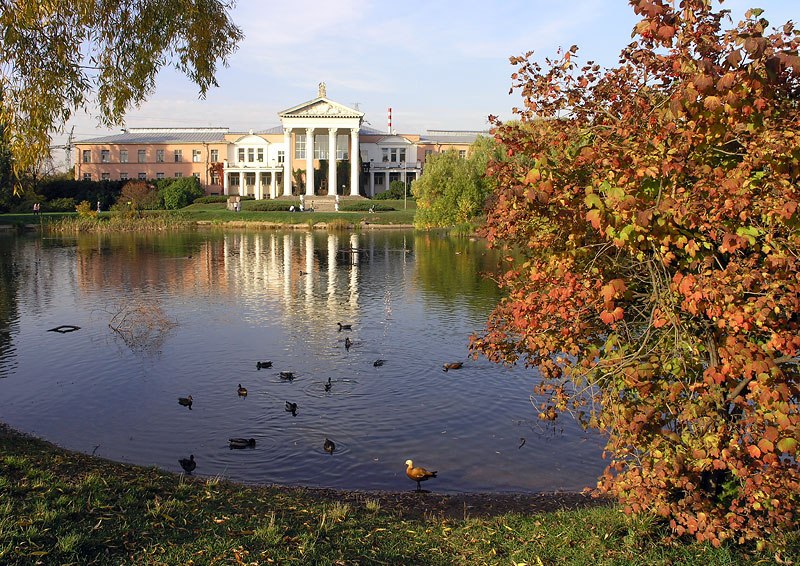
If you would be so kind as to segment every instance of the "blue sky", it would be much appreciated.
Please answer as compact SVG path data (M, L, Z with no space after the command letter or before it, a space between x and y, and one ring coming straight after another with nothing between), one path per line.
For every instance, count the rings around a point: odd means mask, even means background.
M536 59L554 55L558 48L579 45L581 60L593 60L604 66L613 66L621 49L630 42L630 31L638 20L625 0L574 0L570 2L497 0L383 2L378 0L302 0L285 1L239 0L232 14L246 36L226 67L218 73L219 88L211 90L205 99L199 99L197 89L186 77L168 68L159 73L156 90L144 105L127 113L126 127L189 127L226 126L238 131L261 130L280 124L276 113L317 96L317 83L326 82L328 97L342 104L359 107L372 127L386 129L388 106L393 108L393 126L399 133L417 133L429 129L486 129L490 113L511 119L511 109L520 102L517 93L508 95L513 70L508 57L534 50ZM735 0L722 4L738 18L748 7L759 6L773 25L800 18L797 0ZM66 132L73 126L76 140L107 134L107 129L96 129L96 119L81 111L67 124ZM53 143L63 143L67 136L56 136Z

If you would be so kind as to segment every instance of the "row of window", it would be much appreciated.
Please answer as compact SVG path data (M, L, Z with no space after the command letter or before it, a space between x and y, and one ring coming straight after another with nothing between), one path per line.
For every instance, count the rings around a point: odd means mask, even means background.
M100 151L100 163L111 163L111 150L105 149ZM129 163L129 150L122 147L119 151L119 163ZM141 149L137 150L137 163L147 163L147 149ZM82 163L92 163L92 151L88 149L82 151ZM175 163L179 163L183 161L183 151L180 149L174 149L172 156ZM163 149L156 149L156 162L161 163L165 162L166 151ZM210 162L219 162L219 150L213 148L209 153ZM192 162L198 163L201 162L202 156L201 150L192 150Z
M101 175L100 180L107 181L111 180L111 174L107 172L103 172ZM128 172L121 172L119 175L119 180L125 181L130 179ZM88 181L94 180L93 179L92 173L83 173L83 180ZM219 175L215 173L212 173L212 184L219 184ZM138 180L147 180L147 174L144 172L139 172L137 176ZM156 172L156 179L164 179L166 175L162 172ZM175 178L180 178L184 176L181 172L176 172L174 175ZM194 177L200 180L200 173L193 173Z
M314 159L329 159L329 145L327 136L314 136L314 151L313 155ZM349 160L348 147L349 135L337 135L336 140L336 160ZM294 159L306 159L307 141L306 134L297 134L295 137L295 144Z
M252 162L264 163L264 148L238 148L237 157L238 162ZM285 153L282 149L277 152L277 163L284 163L285 159Z

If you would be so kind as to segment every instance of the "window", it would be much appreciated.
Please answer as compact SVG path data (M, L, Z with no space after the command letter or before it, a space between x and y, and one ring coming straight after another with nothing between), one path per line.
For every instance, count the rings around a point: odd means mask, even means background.
M238 162L244 162L245 160L245 149L243 148L238 148L237 154L237 158Z
M110 173L106 172L102 173L101 174L101 180L104 181L109 181L110 179Z
M182 173L183 172L175 172L174 178L181 178L183 176Z
M277 162L280 163L285 163L285 154L284 150L278 150L277 155Z
M156 161L159 163L163 163L165 158L165 150L159 148L156 152Z
M346 135L337 135L336 150L336 160L345 160L349 159L348 150L348 137L350 136Z
M211 175L211 184L214 185L220 185L220 175L216 172L212 172Z
M141 180L146 180L147 177L145 172L139 172L138 175L138 179Z
M466 157L466 150L459 150L459 156L461 159L465 159Z
M382 162L388 162L389 160L389 149L387 148L382 148Z
M83 163L91 163L91 150L83 150L82 155L82 159Z
M247 150L248 158L248 162L252 162L251 163L255 161L255 152L254 148L248 148Z
M120 175L120 180L122 180L123 181L128 180L128 173L126 172L121 172Z
M120 163L128 163L129 160L128 151L127 149L120 149Z
M314 159L328 159L328 138L325 136L314 136Z
M379 174L375 176L375 184L378 185L384 185L384 174Z
M199 150L193 150L192 153L192 161L196 163L202 162L201 161L201 151Z
M90 181L92 180L92 176L91 173L84 173L83 176L83 180L86 181Z
M213 150L210 150L210 158L211 162L219 162L219 150L215 149L211 149Z
M306 134L297 134L295 138L295 159L304 159L306 156Z
M258 148L257 151L257 160L260 164L261 163L264 161L264 149L262 148Z
M141 149L137 151L138 158L138 162L141 163L145 163L146 161L146 150L142 149Z
M165 175L163 172L157 172L156 175L156 179L164 179Z
M110 151L108 150L101 150L101 163L109 163L110 161Z
M398 150L399 156L401 162L405 162L406 160L406 149L404 148L402 148Z
M177 149L175 150L174 151L174 162L178 163L182 161L182 151L181 149Z

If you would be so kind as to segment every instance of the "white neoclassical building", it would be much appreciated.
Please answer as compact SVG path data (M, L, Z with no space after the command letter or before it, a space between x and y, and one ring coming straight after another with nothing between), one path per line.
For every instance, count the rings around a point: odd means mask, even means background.
M256 199L289 197L293 195L359 195L371 197L388 189L392 181L400 181L407 185L422 175L426 156L453 149L464 157L480 131L428 131L424 134L398 134L389 126L385 132L365 126L363 113L327 98L326 85L320 82L316 98L291 107L279 113L280 125L264 131L232 132L227 128L131 128L119 134L76 142L75 179L91 180L159 179L195 175L209 194L251 196Z

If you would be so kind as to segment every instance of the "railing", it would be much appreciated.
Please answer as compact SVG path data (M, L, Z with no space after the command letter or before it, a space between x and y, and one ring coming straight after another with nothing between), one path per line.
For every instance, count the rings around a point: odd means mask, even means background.
M395 162L383 161L370 161L370 171L382 171L402 172L403 170L411 172L414 171L418 171L422 169L422 162L420 161Z

